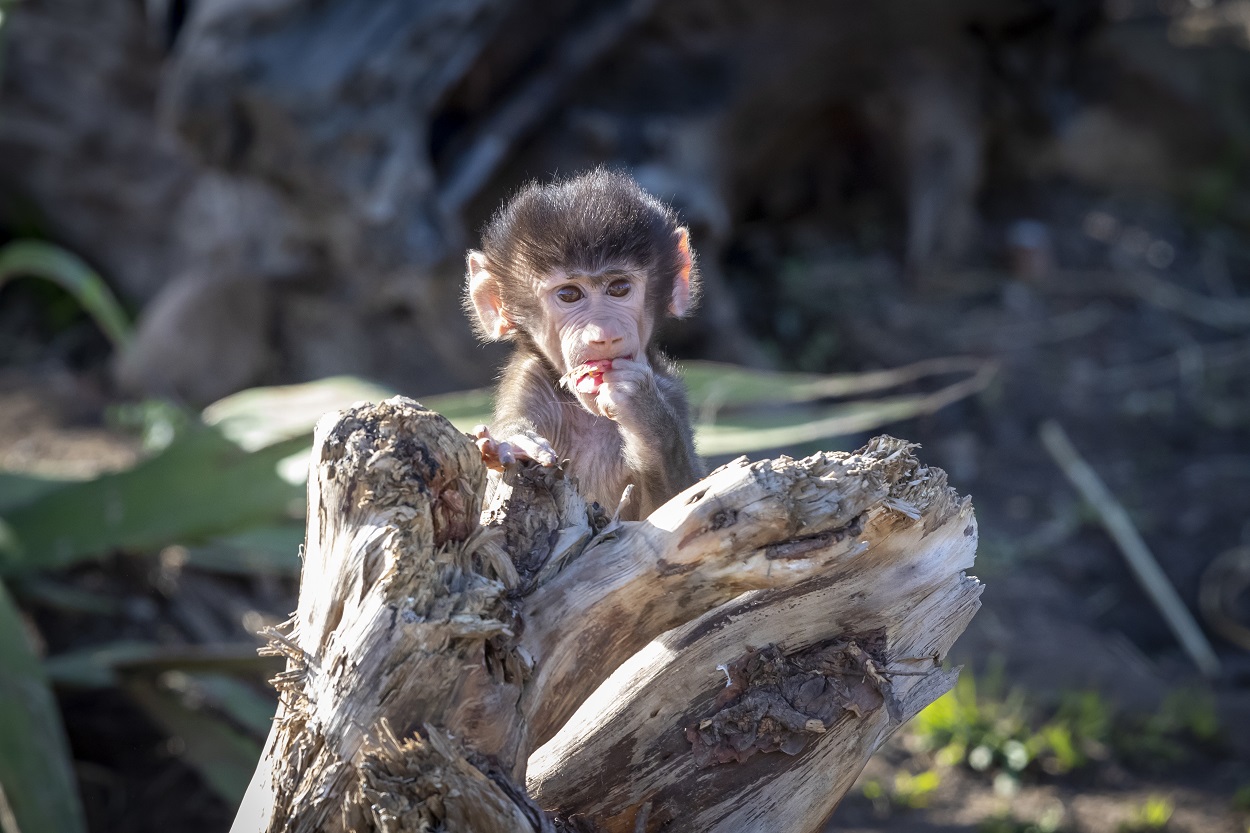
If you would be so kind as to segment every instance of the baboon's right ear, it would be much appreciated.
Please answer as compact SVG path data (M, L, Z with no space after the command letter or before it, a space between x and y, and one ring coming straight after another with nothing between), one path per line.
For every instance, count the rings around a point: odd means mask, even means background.
M504 308L496 280L490 272L486 256L481 251L469 250L467 257L467 294L477 318L479 331L482 336L490 340L502 340L516 328Z

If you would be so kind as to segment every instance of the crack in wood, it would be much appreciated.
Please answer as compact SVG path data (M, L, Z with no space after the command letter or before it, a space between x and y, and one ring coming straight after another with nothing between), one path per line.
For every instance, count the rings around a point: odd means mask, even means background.
M777 544L772 544L765 547L765 557L770 560L795 559L805 557L809 554L852 537L862 534L865 513L861 513L843 527Z

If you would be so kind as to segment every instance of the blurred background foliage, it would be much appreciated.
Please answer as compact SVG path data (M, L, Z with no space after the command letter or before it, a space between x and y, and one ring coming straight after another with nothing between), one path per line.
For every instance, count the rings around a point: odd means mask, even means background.
M459 308L464 252L491 211L520 183L604 163L627 168L690 224L707 290L700 314L663 334L686 371L701 452L714 464L731 457L855 447L880 429L916 440L978 507L986 606L956 651L971 670L873 763L831 824L841 830L1250 830L1250 487L1250 0L781 0L554 0L121 1L0 0L0 831L225 830L256 761L275 703L256 633L285 619L297 592L307 449L318 417L357 400L410 394L467 429L486 418L499 349L476 345ZM1214 656L1203 678L1102 525L1119 510ZM1057 419L1119 508L1082 499L1036 434L1043 421Z

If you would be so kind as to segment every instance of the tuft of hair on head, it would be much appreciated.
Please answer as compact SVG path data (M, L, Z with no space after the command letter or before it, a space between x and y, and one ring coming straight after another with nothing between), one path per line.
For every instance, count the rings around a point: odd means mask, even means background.
M543 184L532 181L524 186L496 212L483 231L481 247L499 284L506 307L523 321L534 309L533 281L558 269L566 272L593 274L613 265L645 271L649 277L647 304L652 315L662 314L668 307L674 281L684 269L690 268L690 309L699 292L693 254L682 254L679 243L682 230L674 210L641 188L629 174L600 166L576 176Z

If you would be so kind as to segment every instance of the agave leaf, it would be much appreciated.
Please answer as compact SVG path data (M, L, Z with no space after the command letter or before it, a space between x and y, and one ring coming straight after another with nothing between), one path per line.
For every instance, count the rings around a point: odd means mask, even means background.
M69 292L97 323L116 348L124 347L132 337L131 325L123 309L102 278L77 256L57 246L40 241L24 240L10 243L0 248L0 289L11 278L21 275L36 277L54 282Z
M13 472L0 471L0 513L4 513L10 508L28 503L38 497L60 488L66 481Z
M68 745L58 708L41 665L28 644L20 616L4 586L0 583L0 827L8 833L75 833L86 830L85 818L77 791ZM8 830L6 819L17 826L15 831Z
M50 681L55 685L88 688L119 686L124 678L138 674L152 675L164 671L231 673L258 675L272 675L284 668L284 659L273 657L263 657L257 654L257 646L249 643L193 646L188 645L172 646L133 640L121 640L93 647L62 653L47 659L43 665Z
M422 404L444 415L459 429L467 432L472 430L476 425L489 423L492 417L493 401L493 389L473 389L460 392L435 395L421 398Z
M700 453L706 456L738 454L803 445L849 435L876 431L886 425L933 412L946 403L944 398L930 394L892 397L831 405L820 408L781 408L771 412L734 415L710 424L697 424L696 429L696 442Z
M299 437L248 453L213 428L195 424L178 436L165 450L126 471L104 475L91 481L67 483L5 513L8 530L16 540L16 546L0 547L0 574L39 569L58 569L120 549L152 550L176 542L196 541L297 515L303 509L303 489L278 476L277 463L306 447L307 438Z
M195 703L194 698L184 698L183 693L145 677L137 677L128 681L125 687L128 694L161 729L177 741L181 756L227 804L237 804L242 798L261 752L261 745L238 731L226 721L210 713Z
M22 578L13 585L14 594L28 607L40 607L54 611L59 615L121 616L126 614L130 600L108 590L93 591L81 588L56 578L36 574Z
M248 449L260 448L284 439L311 434L317 422L323 415L347 408L359 401L380 401L396 394L391 389L352 376L338 376L301 384L250 389L226 397L208 406L203 413L204 421L221 429L224 434ZM422 404L442 414L458 427L468 430L477 424L489 421L493 396L490 389L473 389L465 391L421 397Z
M884 391L924 379L953 374L977 374L989 364L984 360L970 357L941 357L922 361L897 368L856 373L832 374L817 374L760 370L715 362L695 361L682 364L682 375L695 413L706 407L723 408L748 407L769 404L814 402L818 400L863 395Z
M849 435L875 431L889 424L926 414L985 389L996 374L997 366L984 360L952 358L930 360L891 370L860 374L820 376L768 372L697 362L684 370L696 419L696 445L704 456L730 455L797 446ZM929 378L952 374L962 376L930 393L879 395L884 391ZM820 400L870 393L879 394L874 398L861 398L831 403Z
M202 545L187 547L186 564L199 569L221 573L241 575L274 574L279 575L298 575L302 565L299 553L304 541L305 531L303 523L290 523L259 527L216 538Z
M352 376L338 376L300 384L253 388L230 395L206 407L202 415L205 424L217 427L225 436L246 450L257 450L281 441L307 436L309 448L315 423L325 414L345 409L360 401L379 401L394 395L393 390Z
M264 695L256 688L235 677L217 673L182 674L178 679L180 688L195 699L205 703L218 711L255 738L263 740L268 736L277 707L277 695L271 687Z

